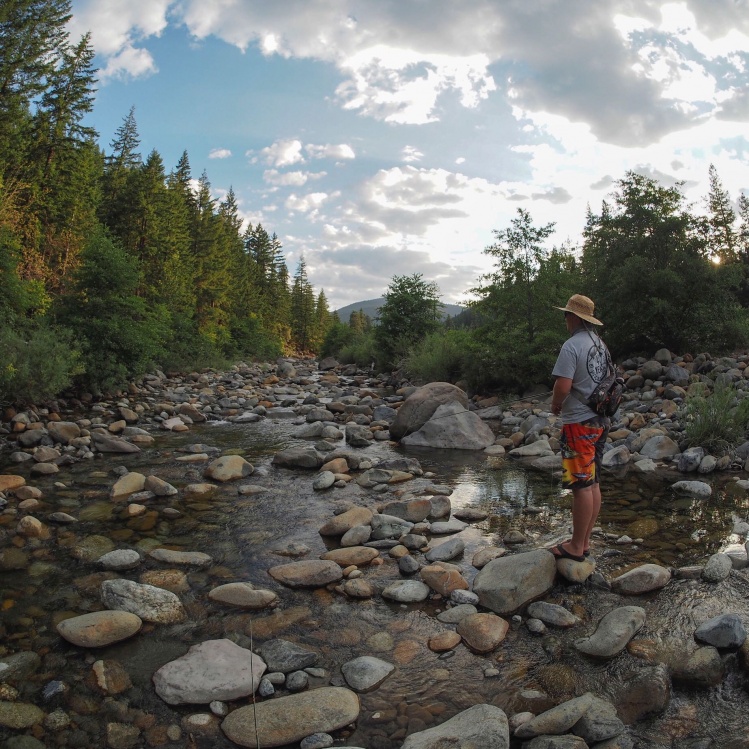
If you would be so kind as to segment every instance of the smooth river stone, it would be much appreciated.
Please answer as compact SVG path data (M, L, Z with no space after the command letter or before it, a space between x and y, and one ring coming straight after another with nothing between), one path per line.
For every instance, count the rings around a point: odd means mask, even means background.
M142 621L137 615L124 611L98 611L63 620L57 626L57 631L64 639L73 644L82 647L103 647L131 637L141 629Z
M333 582L339 581L342 577L342 569L336 562L328 560L304 560L275 566L268 570L268 574L276 581L293 588L302 587L321 587Z
M590 692L579 697L569 700L546 711L520 726L515 732L516 737L524 739L542 735L557 735L566 733L577 723L592 705L593 696Z
M221 728L229 739L239 746L266 749L295 743L315 732L332 732L357 720L359 713L359 699L355 692L342 687L324 687L239 708L230 713L221 724Z
M156 692L167 704L207 704L215 700L228 701L254 694L266 669L266 664L259 656L227 639L205 641L191 647L185 655L162 666L152 677Z
M320 559L333 561L345 568L351 565L361 566L367 565L379 556L379 551L373 548L361 546L354 546L329 551L321 555Z
M6 492L11 491L25 485L26 481L24 477L10 474L0 474L0 492Z
M636 595L663 588L671 580L671 574L669 570L656 564L645 564L631 570L616 578L611 581L612 590L622 595Z
M105 580L101 585L101 599L106 607L113 610L128 611L149 622L167 624L183 621L186 617L186 613L178 597L172 592L153 586L124 579Z
M166 549L154 549L147 554L152 558L163 563L178 565L188 565L200 567L208 567L213 561L211 556L202 552L185 552Z
M430 749L434 747L464 747L474 749L508 749L510 742L508 720L503 710L492 705L478 704L467 709L439 725L410 735L404 741L401 749Z
M599 657L611 657L621 652L632 638L644 625L646 618L646 613L644 609L634 606L617 607L602 618L594 634L589 637L578 640L574 643L578 650L588 655Z
M254 467L242 457L237 455L227 455L219 458L210 463L206 468L204 472L205 477L221 482L226 482L242 478L251 475L254 471Z
M264 589L255 589L251 583L237 582L219 586L211 590L208 595L211 600L240 608L251 610L257 610L264 609L279 600L275 592Z
M344 664L341 668L344 677L351 688L361 693L370 691L378 687L396 668L392 664L372 656L361 656Z
M355 507L330 519L319 529L319 534L325 536L335 536L342 535L355 526L360 525L369 525L372 519L373 515L372 511L367 508L361 507Z
M509 628L509 623L500 617L490 613L477 613L468 615L458 623L456 631L461 636L468 647L473 651L480 654L492 652L504 639Z
M387 586L382 592L382 597L391 600L401 603L412 603L424 601L430 595L430 588L422 582L414 580L406 580L404 581L397 581Z
M45 712L33 704L18 702L10 702L0 701L0 725L11 729L18 730L29 728L34 725L42 722L45 716Z

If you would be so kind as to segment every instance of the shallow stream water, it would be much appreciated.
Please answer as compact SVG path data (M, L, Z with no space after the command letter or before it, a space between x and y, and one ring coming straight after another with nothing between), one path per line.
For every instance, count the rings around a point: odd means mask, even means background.
M312 559L332 546L317 531L336 509L350 503L375 506L402 493L437 484L450 487L453 508L473 506L490 514L461 533L467 548L460 565L469 582L477 572L469 563L477 547L500 544L508 530L520 530L528 540L517 551L545 546L568 536L570 497L551 474L532 472L509 460L456 451L402 450L382 441L360 451L376 460L406 453L435 475L392 486L386 495L362 489L354 481L342 489L313 492L311 473L274 468L269 463L277 450L297 442L291 422L270 420L244 425L216 422L194 426L186 433L155 432L156 445L135 456L108 457L63 468L57 476L28 480L45 494L37 517L61 510L80 519L77 525L56 528L51 539L27 544L30 563L26 570L0 573L0 621L4 628L6 653L32 649L44 656L43 668L22 687L19 699L75 713L90 736L110 721L130 722L139 710L166 725L205 708L198 706L168 707L154 692L150 678L160 666L184 654L191 644L228 636L246 647L278 636L317 651L329 677L311 684L343 683L339 666L360 655L374 655L397 665L396 671L375 691L361 695L361 714L355 730L338 734L339 743L371 749L396 749L406 735L439 723L479 701L495 704L510 714L526 707L518 695L522 689L541 689L557 702L588 691L613 700L646 662L626 651L609 661L592 661L571 647L574 640L591 632L605 612L622 603L618 595L590 586L559 583L544 600L565 605L584 619L574 630L551 630L541 638L515 623L497 652L481 657L462 647L441 656L426 648L428 637L447 628L436 619L440 601L407 606L388 603L379 597L365 601L347 599L327 590L290 590L273 582L266 570L290 559L278 553L292 544L307 544ZM735 523L749 517L749 499L728 474L714 476L712 498L700 501L675 497L668 487L682 475L651 477L608 474L604 480L604 504L592 550L606 579L647 561L675 567L703 563L713 553L741 540L732 533ZM179 594L190 615L185 623L168 626L147 625L136 638L93 652L71 646L56 635L55 624L67 614L99 609L97 567L75 550L90 536L107 536L119 548L149 549L158 546L210 553L215 563L206 570L187 572L189 591ZM680 746L684 738L705 737L718 749L746 737L749 721L749 678L732 654L725 654L727 677L713 689L676 690L665 714L633 727L638 747ZM643 651L672 647L677 658L699 623L720 613L738 613L749 626L749 576L741 570L719 585L675 579L663 591L623 602L647 609L647 623L637 636ZM130 519L108 497L116 465L158 476L180 489L202 480L203 465L176 462L181 447L200 442L242 454L261 471L240 483L265 487L268 492L238 497L236 484L221 485L208 499L183 495L149 500L147 515ZM247 581L277 591L282 603L274 612L245 613L215 604L206 596L214 586L231 581ZM104 699L90 683L91 664L97 659L115 659L124 665L134 686L117 697ZM384 553L385 564L364 569L366 578L378 586L400 578L397 563ZM186 737L168 746L234 747L220 734L209 738ZM70 694L45 702L40 694L47 683L59 679L70 685ZM179 518L169 519L158 511L169 506L182 512ZM149 559L130 578L160 565ZM44 736L50 747L60 745L62 734ZM0 472L25 473L25 468L5 464ZM639 542L619 545L614 540L626 535Z

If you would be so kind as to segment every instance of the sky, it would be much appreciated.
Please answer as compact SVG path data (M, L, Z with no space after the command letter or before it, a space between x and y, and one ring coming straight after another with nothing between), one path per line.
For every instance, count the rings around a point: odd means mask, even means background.
M73 0L72 38L91 32L100 80L91 119L105 151L133 106L144 158L155 148L170 171L186 149L195 179L205 171L216 199L234 189L242 218L278 234L292 276L303 255L311 284L324 291L332 309L382 296L393 276L417 273L438 285L444 302L459 303L493 266L484 249L495 241L494 231L507 229L520 208L529 211L535 225L556 224L548 245L579 247L588 206L596 213L628 169L653 177L666 187L680 182L695 212L703 212L711 162L734 201L749 188L749 0L693 0L671 3L642 0L145 0Z

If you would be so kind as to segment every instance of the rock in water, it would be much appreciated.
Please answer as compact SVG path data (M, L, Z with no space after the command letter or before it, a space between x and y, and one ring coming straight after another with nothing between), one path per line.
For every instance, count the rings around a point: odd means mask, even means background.
M473 450L482 450L494 443L495 436L490 427L475 414L456 401L438 406L428 421L418 430L402 438L401 442L406 445L450 449Z
M153 674L153 681L157 693L167 704L207 704L215 700L227 701L254 694L266 669L266 664L259 656L227 639L206 641L192 646L184 656L166 664Z
M128 638L135 634L141 629L142 623L141 619L133 613L122 611L99 611L65 619L57 625L57 631L66 640L80 647L103 647Z
M356 720L359 714L359 699L355 692L342 687L325 687L239 708L230 713L220 726L228 738L239 746L267 749L297 742L315 732L330 732L343 727Z
M506 714L500 708L485 704L478 704L456 715L441 725L422 731L414 733L407 737L401 749L431 749L435 747L469 747L473 749L509 749L509 728Z

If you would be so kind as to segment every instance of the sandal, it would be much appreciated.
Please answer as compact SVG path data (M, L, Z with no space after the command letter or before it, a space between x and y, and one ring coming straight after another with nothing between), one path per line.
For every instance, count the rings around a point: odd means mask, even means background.
M555 557L560 558L564 558L569 559L576 562L582 562L585 560L585 556L578 556L571 553L565 549L561 543L551 548L550 551Z

